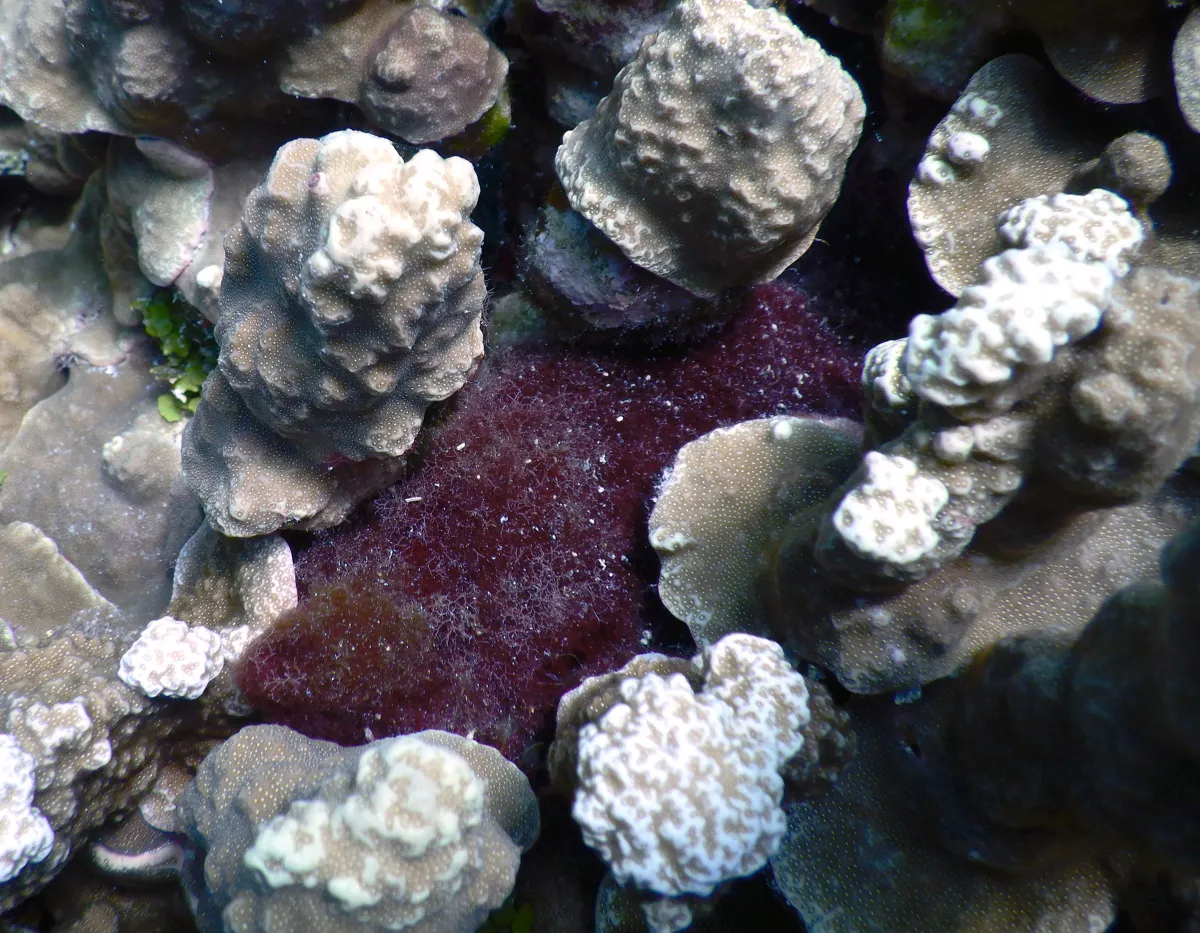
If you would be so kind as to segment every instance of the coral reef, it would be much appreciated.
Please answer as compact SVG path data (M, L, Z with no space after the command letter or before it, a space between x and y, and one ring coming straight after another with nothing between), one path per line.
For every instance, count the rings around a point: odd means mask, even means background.
M602 855L617 882L645 891L642 908L651 933L671 933L691 925L693 900L711 896L720 883L756 872L776 850L784 829L782 768L812 739L805 733L812 721L806 680L791 668L777 643L752 636L735 633L722 638L695 659L691 672L662 655L641 655L617 673L587 680L560 701L558 736L554 756L558 769L571 768L575 773L557 776L559 783L573 786L573 813L587 843Z
M1138 929L1165 929L1165 915L1195 916L1186 906L1197 859L1197 806L1190 793L1195 764L1193 573L1199 532L1193 521L1161 553L1162 583L1138 583L1112 595L1080 633L1056 626L1053 618L1039 631L1005 639L979 657L964 677L937 686L909 712L875 703L856 708L855 722L861 733L861 756L825 802L794 807L788 817L795 844L783 846L773 864L779 884L807 918L836 911L846 918L830 929L857 929L857 923L902 930L890 917L920 918L941 928L954 917L994 911L1025 928L1030 912L1067 930L1110 922L1114 895L1132 888ZM850 867L835 885L814 869L830 845L844 854L868 822L877 832L877 854ZM1173 894L1154 893L1145 875L1174 876ZM902 892L937 888L951 893L919 905ZM902 877L881 879L875 866L889 860ZM1137 852L1138 868L1129 865L1124 851ZM877 810L864 814L866 800Z
M503 87L508 62L471 21L436 10L383 0L310 0L288 7L272 2L226 4L205 0L179 3L109 3L104 0L53 0L6 3L0 16L0 41L5 63L0 72L0 100L26 120L59 133L78 134L89 130L122 135L189 139L210 152L229 148L223 131L232 123L248 130L258 121L284 122L291 115L320 119L321 110L303 100L323 98L360 104L366 119L417 144L456 134L495 104Z
M1034 0L889 0L884 13L880 49L884 69L925 94L951 100L971 73L998 50L1015 34L1030 33L1040 41L1046 56L1061 75L1087 96L1106 103L1125 104L1144 101L1166 92L1169 79L1163 67L1172 30L1177 27L1178 16L1171 11L1172 4L1160 4L1143 0L1111 0L1094 5L1085 21L1080 21L1077 8L1060 0L1039 3Z
M0 904L5 910L46 884L66 861L75 845L88 833L130 808L151 782L167 750L160 744L172 725L167 717L155 717L152 703L116 679L116 648L107 640L73 633L61 636L43 647L9 650L0 655L0 688L5 696L3 749L13 770L6 769L4 855L5 872L0 887Z
M719 428L683 446L664 477L648 522L649 538L661 561L658 589L663 605L685 624L698 644L708 645L732 631L767 632L770 613L764 599L770 544L795 514L823 500L854 467L860 454L861 433L852 422L777 416Z
M1173 49L1173 61L1175 84L1180 108L1188 122L1195 131L1200 132L1200 13L1193 11L1180 29L1176 37Z
M1053 630L1006 640L979 660L959 686L947 744L949 764L961 778L967 799L984 820L1023 831L1084 831L1152 854L1170 864L1195 867L1200 856L1200 809L1190 793L1194 785L1187 777L1197 769L1194 604L1200 530L1194 522L1164 548L1161 558L1162 583L1130 586L1110 598L1074 641Z
M964 659L960 639L977 651L969 632L989 618L996 591L982 597L985 549L963 555L978 529L1020 499L1007 535L1048 546L1091 508L1149 498L1188 455L1198 429L1194 376L1196 281L1160 270L1140 269L1084 301L1069 300L1091 328L1100 325L1093 339L1055 351L1056 338L1036 331L1038 302L1055 300L1049 288L1019 305L1018 328L1033 325L1028 334L1006 331L994 321L943 340L941 326L957 327L963 308L987 305L991 280L986 263L983 284L966 289L958 306L939 318L914 318L903 360L906 390L924 399L916 419L899 437L866 454L859 469L824 503L798 515L780 536L774 558L776 625L795 642L802 655L831 665L843 682L857 690L899 689L947 673ZM1100 283L1113 282L1113 272L1103 264L1070 260L1068 249L1087 250L1088 238L1075 236L1072 247L1028 245L1001 255L1001 264L1025 253L1095 270ZM1043 216L1055 201L1032 201L1001 220ZM1031 509L1042 509L1047 524L1032 536L1018 525ZM1008 559L997 551L994 566L1003 578ZM935 613L925 599L935 593L945 608ZM1027 243L1039 227L1020 225ZM1065 269L1055 276L1059 288L1070 282ZM911 642L893 624L904 618ZM1067 313L1056 313L1056 321L1069 327ZM1104 224L1095 224L1089 232L1101 236ZM857 597L864 592L876 594L866 603ZM972 361L956 370L959 357Z
M855 759L828 793L818 799L787 806L787 832L771 861L775 881L809 928L836 933L859 933L864 929L901 933L913 930L1034 931L1038 930L1085 931L1109 929L1116 917L1113 890L1103 865L1087 852L1072 852L1056 861L1017 873L999 870L946 847L939 835L946 820L935 795L947 789L940 784L931 792L921 773L937 750L905 722L905 710L886 697L852 706L858 745Z
M1200 929L1200 822L1194 573L1200 535L1200 10L1182 0L228 0L0 0L0 929L5 933L297 933L397 929L436 933L911 933L1194 933Z

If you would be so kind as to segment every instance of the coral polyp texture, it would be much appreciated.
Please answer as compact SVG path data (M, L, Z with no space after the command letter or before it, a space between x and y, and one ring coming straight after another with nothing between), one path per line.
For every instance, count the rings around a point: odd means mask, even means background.
M117 674L125 684L151 697L162 696L196 699L223 668L222 641L220 635L201 626L191 628L185 623L167 616L151 622L121 659Z
M996 218L1002 237L1013 247L984 262L977 283L964 289L955 307L936 316L918 314L911 323L901 362L906 389L928 403L905 433L879 450L868 452L851 486L817 534L816 555L825 568L843 579L917 580L961 552L978 526L992 518L1019 493L1033 468L1038 423L1057 421L1052 392L1033 405L1034 395L1055 377L1050 368L1057 358L1061 369L1113 368L1107 375L1092 371L1075 386L1068 407L1097 430L1106 417L1114 446L1148 448L1144 433L1111 410L1116 392L1138 393L1120 372L1137 352L1131 347L1092 365L1092 350L1080 348L1075 356L1063 353L1106 324L1105 343L1121 346L1145 339L1159 327L1189 330L1174 361L1185 383L1169 405L1183 423L1192 424L1191 366L1185 362L1191 337L1184 308L1190 305L1187 282L1161 283L1150 274L1127 275L1145 233L1122 198L1098 188L1085 196L1065 195L1027 199ZM1163 300L1171 323L1147 307L1138 311L1126 296L1143 288L1164 288L1175 298ZM1174 462L1144 479L1147 490L1156 486L1178 463ZM1088 397L1107 413L1086 414ZM1115 436L1127 431L1140 437L1124 444ZM1045 463L1061 457L1046 449ZM1093 473L1117 472L1108 464ZM1084 490L1062 477L1077 495Z
M650 618L645 595L654 573L644 540L645 517L657 476L680 444L724 422L806 408L836 415L850 415L856 390L851 351L816 319L802 290L789 280L758 288L729 328L693 349L665 351L653 357L518 346L491 356L434 431L415 473L380 497L362 519L322 535L296 556L302 606L252 646L239 676L248 697L274 720L316 736L350 742L428 727L475 733L516 759L550 717L560 695L585 677L618 667L641 648ZM326 646L315 635L327 628L332 634Z
M457 735L427 731L348 750L274 726L248 727L207 758L179 802L179 818L195 849L195 863L186 880L198 902L197 917L203 933L234 929L267 933L304 930L346 933L405 929L421 933L454 933L475 929L511 892L521 852L536 841L539 823L536 801L522 772L494 751Z
M794 514L819 502L835 488L859 460L862 433L848 420L789 417L772 417L719 428L683 446L665 475L648 521L650 542L662 563L657 590L665 606L688 627L697 643L707 645L734 630L761 634L769 631L769 611L764 598L770 544Z
M988 324L986 340L952 342L946 361L957 352L1036 354L1014 368L983 366L973 371L980 379L931 380L937 365L913 339L929 322L916 319L903 364L915 393L935 388L901 436L866 454L861 466L826 503L796 517L781 535L773 552L776 618L802 654L831 665L846 685L857 690L895 689L951 671L986 639L995 640L999 594L1013 586L1031 586L1036 564L1082 581L1095 570L1069 571L1084 523L1095 523L1094 543L1122 554L1118 579L1145 561L1188 513L1164 505L1158 489L1188 456L1200 433L1196 319L1200 282L1159 269L1139 268L1112 284L1094 333L1055 349L1053 340L1012 334L1018 346L1004 352L1005 331ZM1082 625L1105 591L1094 591L1059 619L1064 624ZM991 536L980 549L971 549L975 537L995 521ZM897 481L883 489L880 457L896 468L886 474ZM1096 266L1110 282L1112 273L1098 264L1063 259L1064 266ZM1012 575L1020 564L1005 552L1020 553L1029 576ZM1098 311L1089 301L1079 304L1090 324ZM1027 322L1038 306L1031 301L1020 308ZM878 594L866 600L849 595L864 591ZM1121 542L1121 526L1129 522L1129 537ZM1122 503L1145 503L1108 511ZM1007 381L990 381L1008 371ZM960 303L972 301L969 288Z
M977 277L979 264L1006 245L995 225L996 215L1025 199L1064 191L1090 159L1099 156L1107 141L1102 134L1069 119L1072 104L1045 69L1025 55L1007 55L987 63L972 78L945 118L933 129L909 189L908 209L914 235L938 284L956 296Z
M701 296L713 296L730 287L770 281L810 246L820 223L838 193L847 160L858 138L865 108L857 85L827 53L775 10L754 8L743 0L683 0L617 76L613 91L602 101L595 115L565 135L555 166L571 205L613 241L633 262Z
M429 404L459 389L483 352L479 321L486 295L479 258L482 232L468 220L479 193L472 166L460 158L445 159L426 149L405 162L388 140L345 130L321 139L291 141L278 152L265 181L247 198L240 225L228 237L216 337L221 349L217 370L206 380L201 401L184 434L184 472L203 502L210 524L225 534L251 537L286 527L322 527L339 522L359 500L395 479Z
M278 124L297 114L320 125L323 108L309 100L324 98L359 105L370 124L418 144L459 133L496 103L503 90L508 61L474 23L441 9L387 0L307 0L294 4L259 2L108 3L103 0L49 0L45 2L8 2L0 11L0 46L6 54L0 73L0 100L27 120L61 133L103 132L130 136L149 135L186 140L207 151L229 151L229 127L254 135L258 124Z
M360 93L363 110L376 125L412 143L421 144L457 134L482 117L498 101L508 69L508 60L481 32L464 19L414 5L404 12L388 33L384 45L375 58Z
M640 656L619 673L586 681L561 700L558 742L573 745L554 756L573 765L573 813L587 843L600 853L618 882L635 887L647 896L643 909L651 932L671 933L689 926L694 899L709 897L721 883L756 872L776 850L784 830L782 768L806 743L804 730L811 720L807 681L788 664L778 644L752 635L734 634L722 638L695 659L691 678L660 655ZM611 701L597 705L598 698L611 691Z

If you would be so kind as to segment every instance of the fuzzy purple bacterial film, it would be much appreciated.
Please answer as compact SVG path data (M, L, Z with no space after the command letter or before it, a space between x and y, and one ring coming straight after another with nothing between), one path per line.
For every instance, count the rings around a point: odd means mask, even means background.
M656 563L645 541L645 523L657 479L683 444L720 425L783 412L853 415L857 409L860 350L839 339L816 314L794 274L751 291L744 309L727 328L696 347L658 352L652 357L516 345L493 353L430 434L421 462L410 476L379 496L356 520L318 536L296 555L301 605L251 648L239 675L245 694L272 720L317 737L350 744L431 727L475 736L517 761L552 720L558 698L586 677L615 669L636 653L651 649ZM301 637L317 628L333 633L327 638Z

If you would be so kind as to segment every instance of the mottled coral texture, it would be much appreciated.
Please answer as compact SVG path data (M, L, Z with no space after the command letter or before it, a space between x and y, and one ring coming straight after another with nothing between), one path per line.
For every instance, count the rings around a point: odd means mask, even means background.
M270 717L312 735L349 743L426 728L469 732L516 759L551 718L557 699L585 677L617 668L649 643L650 584L656 571L645 540L645 521L656 479L681 444L720 425L784 411L855 412L859 351L843 344L813 312L795 278L754 289L744 311L729 328L698 347L644 358L518 346L493 354L429 439L423 462L410 477L383 494L355 522L321 535L296 560L302 605L249 651L240 679L249 699Z

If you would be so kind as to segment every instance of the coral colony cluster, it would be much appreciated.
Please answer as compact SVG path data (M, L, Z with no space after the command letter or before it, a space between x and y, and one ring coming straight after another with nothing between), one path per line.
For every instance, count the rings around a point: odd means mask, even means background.
M1181 0L700 0L0 0L0 933L728 933L1196 933L1200 926L1200 17Z

